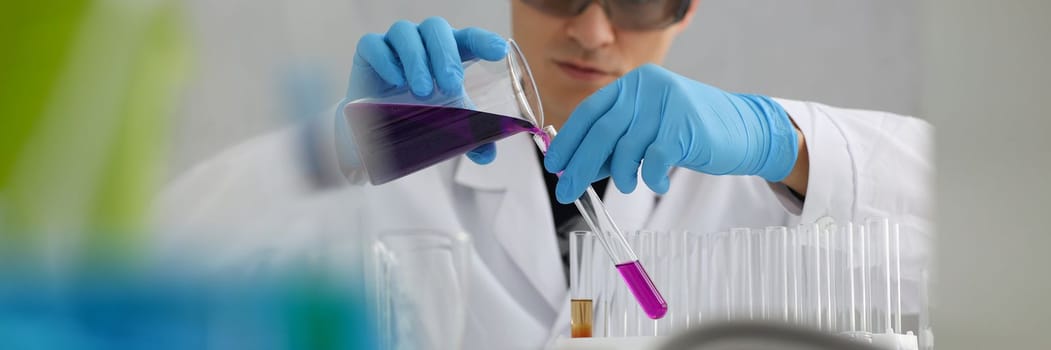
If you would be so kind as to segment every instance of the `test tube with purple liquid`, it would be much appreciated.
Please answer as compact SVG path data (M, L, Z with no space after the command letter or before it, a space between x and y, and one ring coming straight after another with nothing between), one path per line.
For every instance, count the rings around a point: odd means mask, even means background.
M590 185L582 196L574 202L586 222L605 249L630 290L644 312L652 319L660 319L666 314L668 306L631 247L627 242L622 233L605 209L600 197ZM556 132L552 126L545 126L542 133L534 134L534 140L542 152L546 153L550 140L555 136Z

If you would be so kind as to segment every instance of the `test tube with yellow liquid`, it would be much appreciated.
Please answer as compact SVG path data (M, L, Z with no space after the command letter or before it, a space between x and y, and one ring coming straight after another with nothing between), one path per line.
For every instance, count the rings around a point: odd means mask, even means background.
M570 262L571 334L572 338L592 337L594 320L594 301L596 291L593 285L592 263L594 256L596 241L595 236L586 231L573 231L570 237L570 243L571 257Z

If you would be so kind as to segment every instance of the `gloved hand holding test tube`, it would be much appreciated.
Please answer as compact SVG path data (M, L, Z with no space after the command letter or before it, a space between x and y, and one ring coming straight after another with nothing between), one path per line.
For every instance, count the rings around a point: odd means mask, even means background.
M660 319L666 314L668 305L639 261L631 246L626 241L622 233L606 210L599 196L590 185L583 195L574 202L587 224L602 244L609 256L642 309L652 319ZM535 142L542 152L546 154L548 145L557 133L553 126L547 125L543 129L544 134L539 134L532 136Z

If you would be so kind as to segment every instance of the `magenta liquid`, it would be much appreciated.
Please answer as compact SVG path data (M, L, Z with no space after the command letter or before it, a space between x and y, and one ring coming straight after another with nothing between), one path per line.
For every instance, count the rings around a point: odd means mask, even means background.
M467 152L481 145L502 139L520 132L540 133L539 129L525 120L506 116L459 108L416 105L364 103L353 103L346 106L346 117L366 170L373 185L383 184Z
M638 261L633 261L616 265L617 270L619 271L626 283L647 316L652 319L660 319L667 313L667 304L651 280L649 276Z

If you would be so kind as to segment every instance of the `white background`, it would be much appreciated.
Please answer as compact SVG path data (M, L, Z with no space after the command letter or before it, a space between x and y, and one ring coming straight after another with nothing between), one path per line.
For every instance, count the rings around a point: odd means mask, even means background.
M188 92L174 127L169 177L225 148L303 117L310 109L292 108L291 86L310 95L310 104L334 105L344 92L356 41L366 32L383 32L397 19L421 20L433 15L447 18L455 27L478 26L509 35L510 0L187 0L197 60ZM840 106L875 109L913 115L918 114L918 3L908 0L702 0L693 24L679 38L668 57L667 66L681 74L730 90L817 101Z

